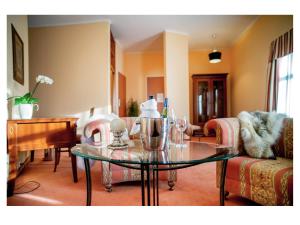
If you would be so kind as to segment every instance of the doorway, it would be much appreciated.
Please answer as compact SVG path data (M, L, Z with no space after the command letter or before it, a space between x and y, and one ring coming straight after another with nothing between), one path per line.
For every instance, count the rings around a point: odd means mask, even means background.
M158 103L157 107L159 112L162 112L163 106L164 96L165 98L164 89L164 77L162 76L158 76L160 77L147 77L147 98L149 99L150 96L154 96L153 97Z

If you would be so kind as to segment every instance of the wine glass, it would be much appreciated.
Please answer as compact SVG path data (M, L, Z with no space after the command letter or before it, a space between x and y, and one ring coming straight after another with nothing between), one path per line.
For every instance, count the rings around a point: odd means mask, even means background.
M170 110L169 119L169 141L170 145L171 145L175 144L176 140L174 140L173 129L175 129L176 119L176 117L174 109L173 108Z
M185 115L182 119L176 119L176 127L177 129L180 133L180 143L175 146L180 147L182 147L180 148L186 147L186 143L185 145L183 141L184 134L183 134L187 127L187 120Z

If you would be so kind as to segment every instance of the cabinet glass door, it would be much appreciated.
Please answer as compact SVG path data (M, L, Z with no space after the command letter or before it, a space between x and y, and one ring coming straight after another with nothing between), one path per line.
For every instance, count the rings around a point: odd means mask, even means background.
M224 80L213 80L213 113L212 117L215 118L220 118L225 117L225 100L226 102L225 95L225 87Z
M209 110L208 97L209 91L208 93L209 86L209 82L207 81L199 81L198 84L198 93L197 97L198 115L198 123L205 122L208 120L209 116Z

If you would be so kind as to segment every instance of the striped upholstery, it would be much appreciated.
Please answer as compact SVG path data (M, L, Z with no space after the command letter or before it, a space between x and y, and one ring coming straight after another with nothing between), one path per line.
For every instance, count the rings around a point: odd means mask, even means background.
M216 143L218 144L222 144L230 146L233 146L232 151L240 153L243 152L242 143L242 141L239 132L240 127L239 120L236 118L223 118L221 119L214 119L207 122L204 127L204 134L207 136L210 130L214 130L216 133ZM216 165L216 183L218 188L220 185L220 178L222 162L217 162Z
M285 119L283 123L284 123L283 126L282 134L279 139L277 143L273 146L276 157L277 156L292 159L293 159L293 120L291 119Z
M209 130L214 129L216 133L216 141L218 144L222 144L230 146L234 147L232 148L233 152L239 152L239 153L243 151L242 145L242 141L239 132L240 127L239 120L236 118L225 118L221 119L214 119L209 121L205 124L204 131L205 135L208 135Z
M279 157L275 160L258 159L247 156L241 156L229 160L227 169L225 189L231 193L234 193L246 198L250 199L262 205L293 205L293 161L289 159Z
M238 118L225 118L223 119L216 119L208 121L204 129L206 135L211 129L215 130L216 134L217 143L233 146L234 151L239 152L241 156L228 160L225 187L226 191L243 196L263 205L293 205L293 120L289 118L284 120L283 130L278 142L274 145L274 151L277 157L277 160L258 159L252 158L246 155L243 149L242 141L240 137L240 130ZM219 187L220 174L221 168L221 163L217 161L217 186Z
M83 134L81 137L81 142L83 143L87 143L93 145L98 145L102 144L109 145L112 139L112 135L110 132L110 125L108 121L102 120L94 120L87 124L84 128ZM100 136L100 140L97 142L94 137L98 132Z

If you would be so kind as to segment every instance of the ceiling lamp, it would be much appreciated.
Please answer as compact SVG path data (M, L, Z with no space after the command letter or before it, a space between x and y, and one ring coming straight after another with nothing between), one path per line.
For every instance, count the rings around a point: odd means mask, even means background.
M209 55L209 62L212 63L217 63L221 62L221 52L214 49L213 52L212 51Z
M217 63L221 62L221 52L216 50L216 49L215 47L211 53L209 53L208 57L209 55L209 62L212 63ZM216 34L213 34L212 37L214 39L216 38Z

